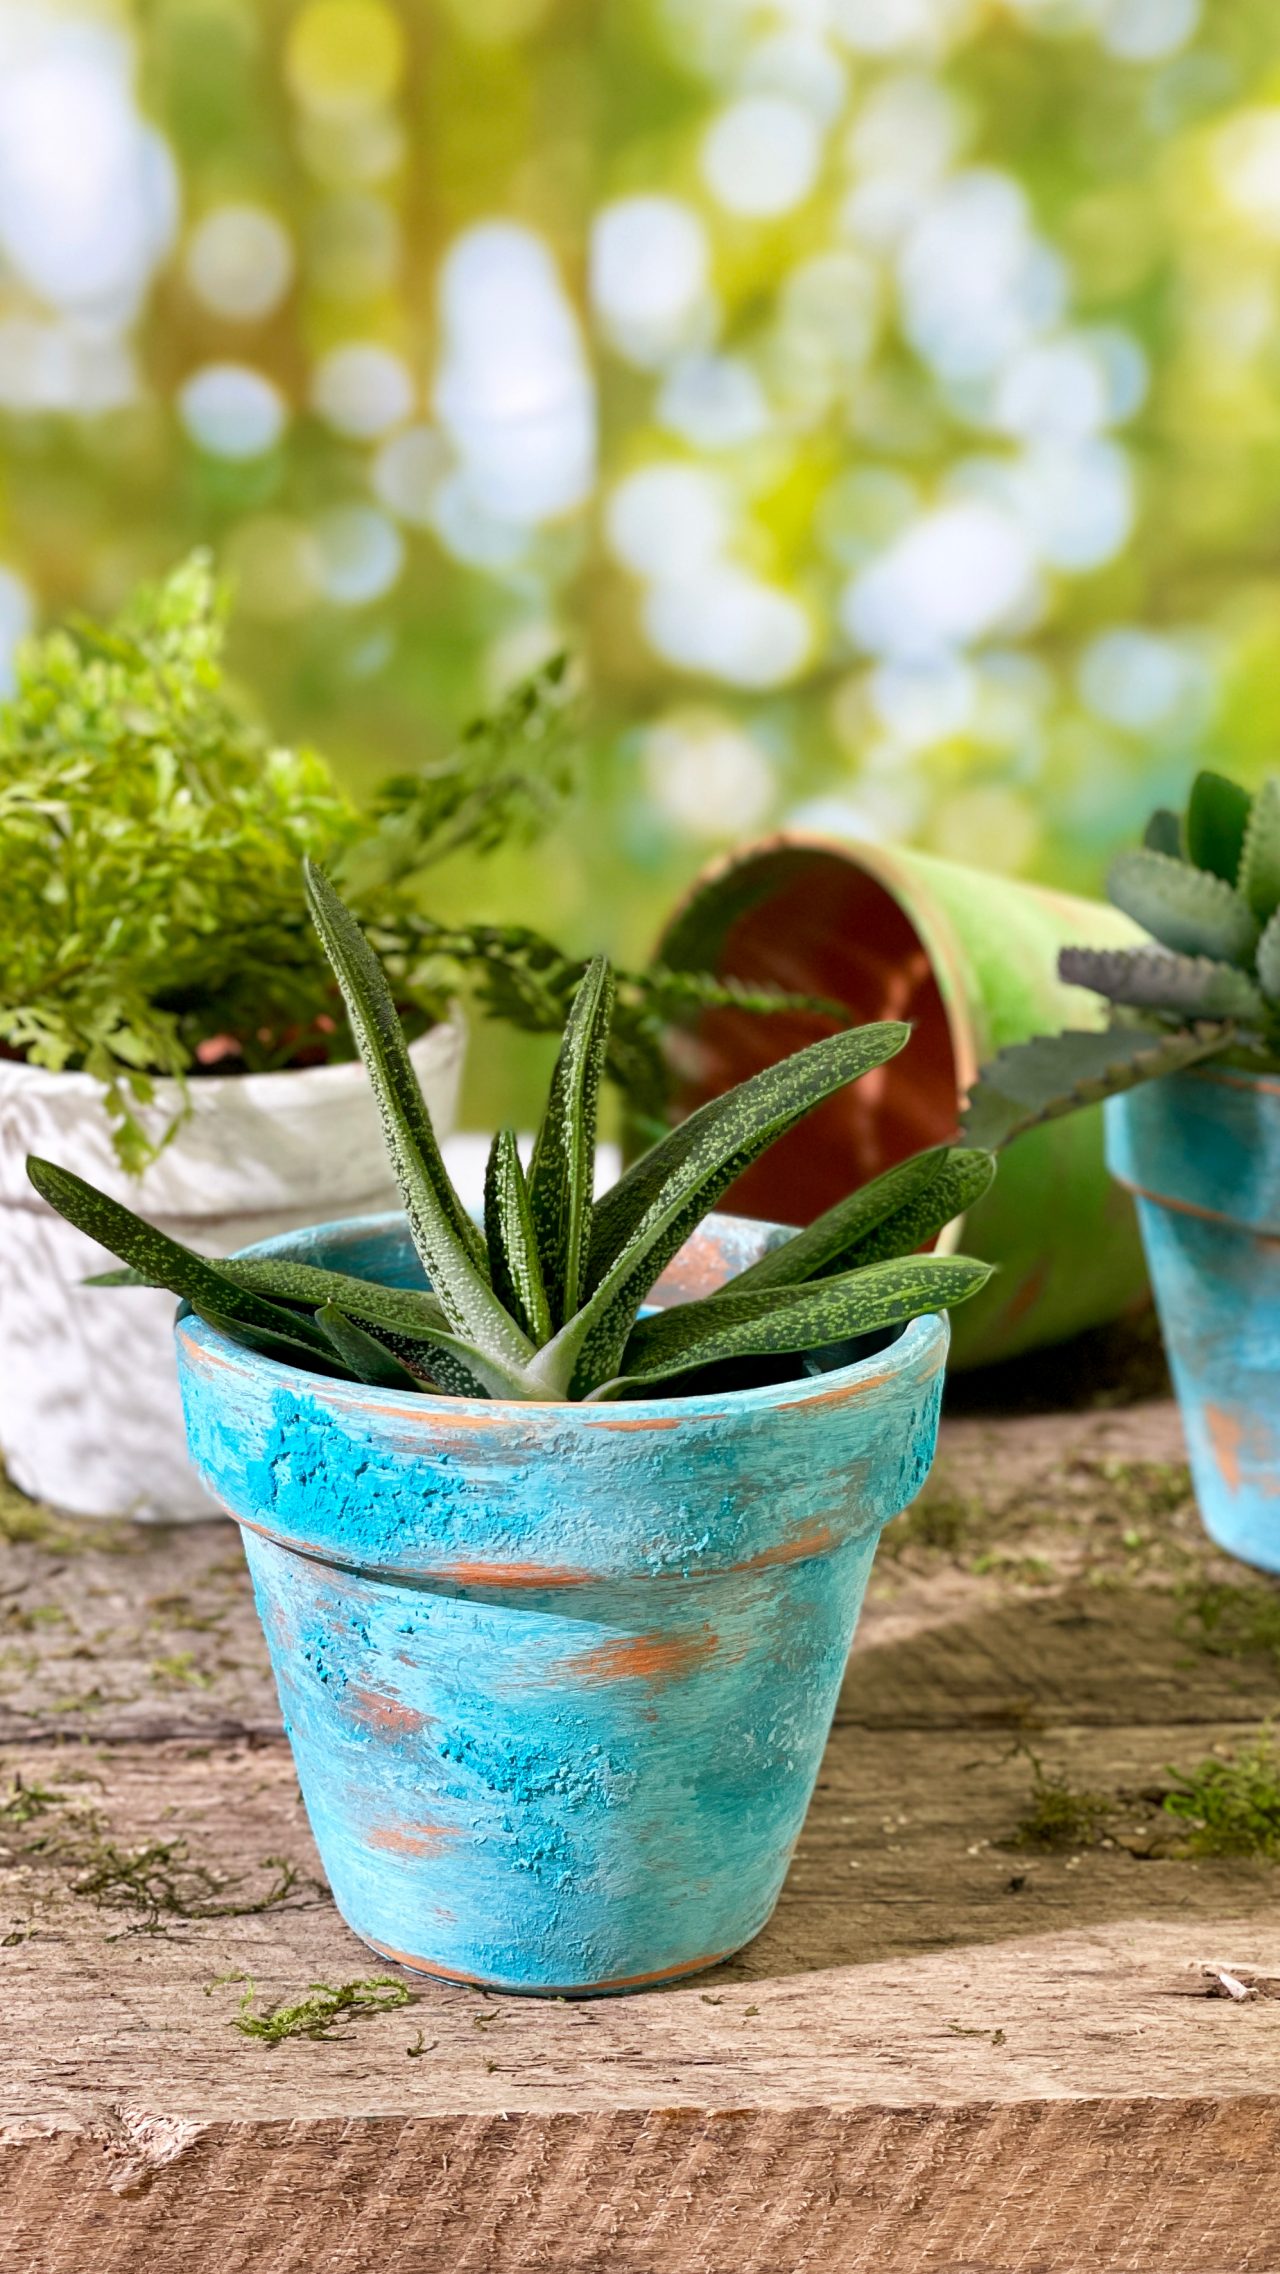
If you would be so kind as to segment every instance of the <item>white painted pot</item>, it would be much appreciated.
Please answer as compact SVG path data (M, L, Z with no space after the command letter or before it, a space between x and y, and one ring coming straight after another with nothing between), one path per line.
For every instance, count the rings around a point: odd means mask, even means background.
M0 1450L11 1479L24 1491L73 1514L164 1521L196 1519L217 1512L188 1463L173 1349L174 1298L156 1289L85 1289L84 1276L110 1268L116 1260L40 1202L25 1174L26 1156L33 1152L81 1175L188 1245L215 1256L306 1224L388 1209L397 1202L368 1079L359 1061L294 1071L196 1079L190 1086L191 1112L140 1180L128 1177L115 1157L99 1085L90 1077L0 1060ZM466 1033L457 1016L413 1043L410 1053L438 1133L453 1126ZM160 1136L180 1104L176 1084L159 1081L155 1104L139 1114L149 1130Z

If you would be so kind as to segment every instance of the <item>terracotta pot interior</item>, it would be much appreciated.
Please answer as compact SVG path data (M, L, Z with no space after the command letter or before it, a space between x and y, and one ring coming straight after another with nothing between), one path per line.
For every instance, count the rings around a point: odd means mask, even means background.
M909 1020L916 1030L903 1052L815 1110L797 1130L780 1140L732 1188L720 1206L746 1215L804 1225L854 1188L917 1150L954 1136L957 1118L957 1063L943 1000L925 947L909 918L886 889L846 858L816 851L786 858L786 875L726 930L713 966L721 976L829 998L847 1005L859 1023L888 1018ZM707 1014L676 1045L680 1073L679 1108L685 1112L834 1028L833 1022L816 1015L789 1014L766 1018L721 1009Z

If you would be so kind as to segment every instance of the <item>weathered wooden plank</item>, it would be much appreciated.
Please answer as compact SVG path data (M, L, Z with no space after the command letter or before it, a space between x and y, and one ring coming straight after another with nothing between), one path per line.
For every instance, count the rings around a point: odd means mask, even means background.
M695 2108L593 2115L221 2122L193 2128L123 2119L101 2140L68 2136L15 2149L0 2269L18 2274L317 2274L686 2274L861 2274L1045 2274L1045 2269L1107 2268L1107 2274L1270 2274L1280 2257L1280 2118L1273 2100L1200 2098L913 2110L887 2108L704 2112Z
M573 2269L845 2269L907 2274L1270 2274L1280 2262L1280 1914L1269 1864L1183 1857L1158 1796L1169 1774L1252 1733L1274 1707L1280 1592L1258 1585L1223 1625L1217 1589L1254 1583L1210 1553L1184 1495L1172 1410L951 1424L929 1506L887 1541L813 1807L775 1920L738 1960L686 1986L626 2000L548 2005L407 1978L412 2004L273 2048L236 2031L248 1976L260 2011L386 1968L347 1933L321 1883L230 1528L90 1542L65 1526L11 1546L0 1580L3 1781L24 1780L0 1827L0 2274L267 2269ZM1107 1817L1061 1850L1018 1844L1037 1789L1056 1778L1104 1797ZM1243 2001L1218 1993L1213 1964L1259 1986Z

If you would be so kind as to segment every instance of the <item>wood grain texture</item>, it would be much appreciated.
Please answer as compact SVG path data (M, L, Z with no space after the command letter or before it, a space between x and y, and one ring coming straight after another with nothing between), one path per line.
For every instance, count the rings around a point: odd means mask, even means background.
M1180 1857L1157 1798L1168 1772L1251 1735L1274 1707L1277 1663L1265 1627L1207 1651L1195 1610L1206 1588L1246 1578L1213 1558L1181 1493L1175 1417L1161 1406L1125 1414L951 1424L931 1498L879 1566L813 1807L774 1921L738 1960L689 1986L623 2000L551 2005L405 1978L412 2004L272 2048L233 2027L250 1976L257 2011L385 1969L341 1925L320 1879L228 1526L86 1544L71 1527L8 1549L0 1579L5 1776L48 1795L0 1819L0 2274L276 2274L420 2274L420 2270L809 2274L1273 2274L1280 2261L1280 1884L1270 1866ZM1046 1852L1017 1845L1035 1774L1044 1772L1109 1798L1106 1841ZM139 1907L119 1864L149 1853L162 1901ZM1243 2002L1217 1993L1215 1963L1261 1986Z

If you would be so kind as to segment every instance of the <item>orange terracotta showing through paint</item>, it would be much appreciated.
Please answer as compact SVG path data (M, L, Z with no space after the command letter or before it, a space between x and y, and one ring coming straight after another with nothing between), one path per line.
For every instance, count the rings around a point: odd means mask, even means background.
M570 1660L565 1668L570 1678L590 1686L626 1680L643 1680L657 1687L689 1674L715 1654L719 1637L706 1627L698 1633L677 1635L650 1633L602 1644Z
M776 1544L752 1557L729 1567L733 1572L752 1571L790 1563L830 1553L836 1544L835 1535L829 1525L823 1524L805 1533Z
M536 1994L543 1996L586 1996L655 1986L719 1964L730 1952L721 1951L703 1955L675 1966L641 1974L613 1977L597 1982L547 1986L537 1984ZM529 1987L523 1983L495 1984L490 1977L440 1965L390 1946L365 1934L361 1939L382 1956L410 1970L427 1974L440 1979L507 1989L512 1994L522 1994Z
M386 1735L416 1735L432 1723L432 1717L391 1694L349 1684L345 1694L347 1703L354 1719L376 1729Z
M1241 1454L1244 1432L1243 1423L1240 1418L1210 1404L1203 1410L1216 1464L1229 1490L1238 1491L1241 1479Z
M406 1825L385 1825L369 1828L364 1835L367 1845L382 1851L414 1857L420 1857L437 1853L460 1835L456 1827L426 1823L411 1827Z

